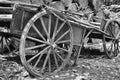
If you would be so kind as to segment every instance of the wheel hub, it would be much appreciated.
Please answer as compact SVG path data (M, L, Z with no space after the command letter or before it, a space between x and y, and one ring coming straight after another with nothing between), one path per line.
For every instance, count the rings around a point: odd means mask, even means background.
M52 44L52 48L54 49L57 45L56 44Z
M52 49L53 47L53 49L57 46L52 39L48 39L47 41L49 45L49 47L50 45Z

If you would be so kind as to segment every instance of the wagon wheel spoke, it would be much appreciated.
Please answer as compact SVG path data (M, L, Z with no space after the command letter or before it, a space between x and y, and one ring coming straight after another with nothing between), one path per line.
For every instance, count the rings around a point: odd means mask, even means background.
M72 41L68 40L64 40L56 42L56 44L65 43L70 43Z
M18 38L13 38L11 39L18 41L16 42L20 42L20 39ZM10 41L10 40L9 39L9 41Z
M58 46L55 48L57 48L63 51L68 52L69 52L69 50L62 48Z
M116 50L117 52L117 48L116 43L113 43L111 49L112 51L110 52L114 53L114 55L112 54L114 56L118 55L117 54Z
M112 37L114 37L115 39L115 37L114 33L113 33L111 28L108 26L109 32L111 33Z
M69 33L70 33L70 29L68 30L64 33L62 33L64 34L60 36L55 42L56 43L57 42Z
M51 23L52 17L51 19L51 14L49 14L49 23L48 28L49 26L48 31L49 37L50 39L51 27Z
M48 44L48 43L39 39L29 36L27 36L27 39L29 39L36 42Z
M67 21L64 21L56 32L55 36L56 35L57 35L64 26L66 22Z
M119 51L118 46L117 44L114 44L115 48L115 56L117 56Z
M3 37L2 40L2 45L3 51L5 47L8 51L9 53L11 51L9 45L9 44L6 37Z
M8 41L7 41L5 38L6 46L9 52L11 52L11 49L10 49Z
M44 53L45 52L41 53L34 66L32 67L35 68L37 66L41 59Z
M19 45L20 42L20 39L18 38L12 38L13 41L17 41ZM19 47L13 43L12 46L13 44L14 48L15 48ZM10 40L9 39L9 41L10 41Z
M10 39L12 40L8 39L9 43L11 40L11 46L15 49L10 49L13 51L11 52L18 53L19 53L19 47L20 39L18 38L12 38Z
M115 56L117 56L119 52L119 48L118 44L120 43L116 42L115 41L114 47L115 45Z
M49 48L49 46L47 47L34 56L27 61L30 62L41 54L41 55L45 53L44 52Z
M110 47L111 51L110 52L110 56L114 56L113 53L113 43Z
M115 28L115 35L116 37L115 38L119 40L120 38L120 32L119 28L120 30L120 25L116 25Z
M119 33L119 25L115 24L115 34L116 38Z
M51 71L51 59L49 55L49 61L48 59L49 63L49 74Z
M43 44L39 45L26 48L26 50L30 50L42 47L46 46L46 44Z
M47 31L44 21L42 17L40 17L40 20L42 24L44 30L47 36L48 37L49 37L49 33Z
M12 45L15 49L16 51L18 48L18 46L13 43L12 44ZM13 40L18 42L19 43L20 43L20 39L16 38L13 39ZM10 41L10 40L9 39L9 41Z
M43 74L43 70L44 70L48 60L50 60L47 58L49 58L51 51L51 47L48 51L48 53L46 57L43 65L41 71Z
M46 40L41 33L34 24L32 26L33 28L43 40L46 41Z
M116 34L116 39L120 40L120 32L118 28L118 34Z
M7 47L6 46L6 41L4 36L3 38L3 48Z
M17 46L15 44L11 43L11 44L15 49ZM7 41L10 42L12 41L8 39Z
M3 44L4 46L3 41L3 36L1 36L0 43L1 44L0 49L1 53L3 53Z
M1 38L1 47L2 49L4 44L3 43L3 35Z
M119 40L117 46L118 46L118 50L120 53L120 45L118 44L120 44Z
M115 38L118 34L119 32L119 27L118 23L114 23L114 28L113 26Z
M111 52L113 52L114 44L115 43L111 44L111 48L110 46L111 49Z
M55 51L53 54L55 62L57 69L59 67L58 62Z
M57 56L64 62L65 61L61 56L59 53L56 53Z
M53 34L52 40L54 41L55 36L57 29L59 19L58 18L56 19L55 28Z
M0 36L0 42L2 42L3 36Z

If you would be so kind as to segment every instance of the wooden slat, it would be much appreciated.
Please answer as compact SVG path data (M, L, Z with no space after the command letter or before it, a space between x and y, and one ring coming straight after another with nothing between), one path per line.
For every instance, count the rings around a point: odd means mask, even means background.
M99 22L90 22L90 24L98 26L101 26L101 23Z
M0 1L1 4L9 4L13 5L17 3L18 4L19 4L23 6L32 7L36 7L37 8L41 5L34 4L26 3L15 1Z
M12 14L0 14L0 21L11 21L12 19Z
M0 7L0 10L13 10L13 7Z
M13 7L0 7L0 12L11 13L13 12Z

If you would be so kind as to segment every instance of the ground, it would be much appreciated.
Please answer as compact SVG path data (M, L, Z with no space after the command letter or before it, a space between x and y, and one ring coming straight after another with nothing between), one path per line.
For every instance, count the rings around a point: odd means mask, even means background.
M94 55L95 54L90 55L90 54L91 53L80 56L79 60L78 61L78 65L76 66L70 66L68 69L68 65L63 71L61 71L55 75L50 77L44 78L34 78L30 77L28 73L21 64L18 59L19 59L17 55L17 57L10 58L6 58L6 60L1 58L0 61L0 80L120 80L120 58L119 56L112 59L107 59L104 54L100 55L95 55L99 53L100 52L93 51L97 53Z

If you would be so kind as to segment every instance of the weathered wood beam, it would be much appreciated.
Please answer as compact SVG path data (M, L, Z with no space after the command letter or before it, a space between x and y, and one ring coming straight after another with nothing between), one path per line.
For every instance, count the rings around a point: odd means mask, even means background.
M15 4L19 4L23 6L32 7L36 7L37 8L41 5L27 3L16 1L0 1L0 4L9 4L14 5Z
M11 21L12 19L12 14L0 14L0 21Z
M0 7L0 10L13 10L13 7Z
M0 12L8 13L12 13L13 11L13 7L0 7Z

